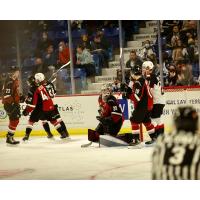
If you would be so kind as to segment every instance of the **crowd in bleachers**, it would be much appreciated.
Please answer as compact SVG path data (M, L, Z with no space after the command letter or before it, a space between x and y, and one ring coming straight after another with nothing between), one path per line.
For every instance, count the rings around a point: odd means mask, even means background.
M94 21L83 21L77 20L71 22L72 31L73 55L74 69L76 74L76 70L81 70L80 76L86 76L85 79L89 82L94 82L94 75L101 75L103 67L108 67L108 62L112 57L112 52L119 42L115 42L119 35L119 30L117 27L117 21L98 21L98 24ZM34 47L32 52L25 56L24 55L23 64L24 69L30 73L34 73L37 71L43 72L48 77L57 69L62 65L68 62L70 59L68 40L67 24L66 21L62 21L54 23L51 21L42 21L36 24L32 24L32 20L27 28L26 35L30 34L29 38L31 38L29 42L30 46ZM62 70L68 78L70 84L69 74L69 70ZM85 89L85 84L82 83L81 89ZM66 77L65 81L61 80L62 83L66 82ZM64 77L62 74L61 77Z
M74 77L79 88L78 92L87 88L87 83L94 82L94 76L102 74L102 68L107 68L109 61L113 60L113 54L119 54L119 28L118 21L100 20L75 20L71 22L73 49ZM47 77L51 77L52 73L61 66L69 61L70 57L68 39L68 26L66 20L48 21L43 21L26 21L19 28L20 53L22 66L22 79L26 90L25 78L32 73L38 72L43 72ZM163 66L164 86L171 86L182 85L186 86L198 84L199 74L199 66L197 42L197 25L196 21L186 20L188 21L161 21L162 26L161 29ZM129 60L125 62L126 66L125 77L127 83L129 81L130 69L136 65L148 60L152 61L155 67L156 73L159 73L158 46L158 40L155 42L148 39L143 41L143 45L139 51L134 50L130 52ZM133 39L133 34L139 34L139 28L145 26L145 21L129 21L122 22L123 32L123 47L126 47L126 42ZM61 94L71 93L70 76L69 67L58 74L57 80ZM114 84L116 87L121 80L122 74L120 70L117 70L117 78ZM16 47L11 46L9 55L16 55ZM16 59L10 59L9 65L16 63Z
M199 55L197 43L197 22L188 20L186 21L162 21L161 35L162 47L163 68L164 86L184 86L199 85ZM141 65L144 61L148 60L153 62L154 66L155 73L159 73L159 68L158 43L158 39L154 44L151 40L147 40L143 42L143 47L138 51L132 50L130 53L129 59L126 63L125 74L125 80L128 84L130 75L130 71L129 69L137 65ZM119 81L122 77L119 71L117 73L118 75L117 80Z

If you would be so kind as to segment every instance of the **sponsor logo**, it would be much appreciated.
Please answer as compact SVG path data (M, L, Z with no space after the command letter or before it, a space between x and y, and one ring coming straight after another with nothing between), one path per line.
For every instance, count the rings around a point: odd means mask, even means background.
M7 116L7 114L3 107L0 107L0 119L5 119Z

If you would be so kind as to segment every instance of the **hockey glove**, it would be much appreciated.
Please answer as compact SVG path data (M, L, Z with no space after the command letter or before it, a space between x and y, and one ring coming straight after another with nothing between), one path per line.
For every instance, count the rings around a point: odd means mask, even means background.
M23 94L20 94L20 103L24 103L26 98Z

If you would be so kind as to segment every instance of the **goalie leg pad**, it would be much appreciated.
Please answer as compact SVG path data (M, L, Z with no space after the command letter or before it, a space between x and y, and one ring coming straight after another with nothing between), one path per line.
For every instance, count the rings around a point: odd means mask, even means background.
M124 146L128 146L128 143L122 140L117 138L110 135L100 135L99 138L99 144L102 145L106 146L107 147L115 147Z
M123 134L117 135L117 138L127 143L131 143L133 141L134 137L135 136L131 133L127 133Z

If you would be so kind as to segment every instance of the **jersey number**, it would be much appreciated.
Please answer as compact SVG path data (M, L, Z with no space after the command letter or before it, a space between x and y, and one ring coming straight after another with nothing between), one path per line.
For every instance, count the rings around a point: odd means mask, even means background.
M184 158L185 153L186 151L184 147L175 147L172 149L172 153L175 154L169 159L169 163L171 163L173 165L177 165L181 164Z
M47 95L46 95L41 91L42 100L44 101L49 99Z
M11 90L10 89L6 89L6 94L10 94Z
M113 111L117 111L117 109L118 111L117 106L113 106Z

